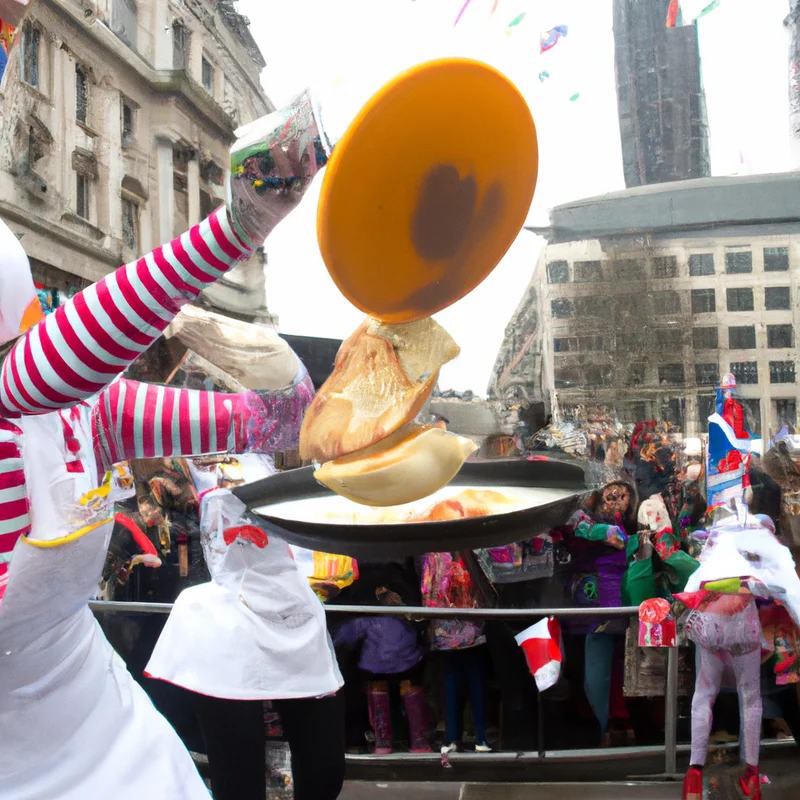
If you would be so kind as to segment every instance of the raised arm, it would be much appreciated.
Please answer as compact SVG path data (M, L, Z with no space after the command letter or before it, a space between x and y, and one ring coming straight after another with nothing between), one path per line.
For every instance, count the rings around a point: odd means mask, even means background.
M31 329L5 359L0 376L0 416L15 417L71 406L103 389L158 338L185 303L195 300L199 294L252 252L299 203L315 174L328 158L322 145L312 100L306 92L286 108L251 124L233 150L229 210L224 207L187 233L84 290Z
M67 407L100 391L155 341L182 307L252 252L235 231L228 211L223 207L179 238L115 272L84 290L33 327L13 348L3 363L0 379L0 415L10 417Z

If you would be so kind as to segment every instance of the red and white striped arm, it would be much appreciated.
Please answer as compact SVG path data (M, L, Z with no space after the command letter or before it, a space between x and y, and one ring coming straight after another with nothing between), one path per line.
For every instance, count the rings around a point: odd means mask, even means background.
M194 456L217 453L270 453L296 448L303 416L314 396L313 385L302 364L294 381L284 389L249 391L238 394L227 394L174 388L119 379L99 396L92 410L92 436L99 470L104 472L121 461L137 458L155 458L177 456Z
M113 383L100 397L94 407L92 417L92 436L99 468L105 471L114 464L127 459L197 455L226 452L239 453L249 449L251 424L255 417L251 410L253 398L249 394L228 394L171 388L121 379Z
M16 344L3 363L0 378L0 415L10 418L67 407L102 390L159 337L183 305L196 299L199 294L252 252L235 232L227 209L222 207L203 222L172 242L125 266L78 294L35 326Z
M29 533L31 528L30 510L27 495L21 448L22 431L16 426L5 420L0 420L0 599L3 596L8 577L8 567L13 549L19 537Z

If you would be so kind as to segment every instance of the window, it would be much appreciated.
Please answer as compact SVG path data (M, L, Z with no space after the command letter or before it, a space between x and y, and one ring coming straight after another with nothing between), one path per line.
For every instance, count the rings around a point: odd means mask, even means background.
M601 282L603 279L602 270L600 261L577 261L574 265L575 276L574 278L575 282Z
M693 277L715 275L714 258L713 253L704 253L702 254L692 254L689 258L689 274Z
M559 260L557 261L549 262L547 265L547 269L548 283L555 284L565 283L569 282L569 269L568 262L564 260Z
M610 386L613 382L613 367L610 365L590 365L586 367L586 386Z
M764 271L788 271L789 267L789 252L788 247L775 247L771 248L764 248L763 254L764 258Z
M661 291L652 293L651 297L653 306L653 311L656 315L681 313L680 294L676 291Z
M86 73L82 67L76 67L76 121L86 125L88 112L88 82Z
M786 426L791 428L795 428L797 418L796 399L779 399L775 401L777 422L779 430Z
M201 190L200 195L201 219L206 219L218 208L222 205L222 201L207 192Z
M624 404L620 410L621 417L620 421L626 424L634 424L638 422L643 421L647 418L646 405L642 401Z
M693 347L698 350L705 349L718 349L718 329L714 327L693 328Z
M776 349L781 348L789 348L793 347L793 329L791 325L767 325L767 344L768 348Z
M654 338L653 347L658 350L665 351L673 351L677 348L681 348L685 345L684 338L684 331L677 326L667 328L657 328L652 329L652 334ZM641 336L639 339L639 348L641 351Z
M752 361L748 362L730 362L730 371L736 380L737 384L758 384L758 373L757 362Z
M554 353L581 352L603 351L604 347L604 340L602 336L597 335L593 336L565 337L554 337Z
M776 287L765 287L765 310L789 310L791 306L790 301L790 287L787 286L783 287L780 286Z
M716 412L716 399L714 395L704 395L698 394L697 399L697 408L699 425L702 432L707 432L708 426L708 418Z
M633 386L639 386L644 385L646 378L646 364L631 364L629 374L629 384Z
M795 384L795 361L769 361L770 379L770 383L775 384Z
M576 311L579 315L590 317L597 316L604 316L608 314L608 308L609 298L595 295L590 297L577 298L574 303Z
M76 212L78 216L88 221L90 214L89 209L89 181L88 177L80 173L76 173Z
M729 349L736 350L753 349L756 347L755 326L732 326L728 328L729 338Z
M691 292L691 305L693 314L708 313L712 313L716 311L715 300L715 289L698 289Z
M40 54L41 32L39 28L33 26L30 21L24 24L22 33L20 69L22 81L35 88L39 88L40 84L39 70L40 66Z
M554 318L567 318L571 316L572 312L572 304L570 300L561 298L563 299L555 299L551 301L551 316Z
M191 150L174 147L173 152L173 230L177 232L189 229L189 199L188 176L188 164L195 155Z
M579 367L571 366L566 366L562 367L556 367L554 371L554 380L555 388L577 388L583 385L583 377Z
M138 234L139 222L139 208L137 203L131 199L123 197L122 202L122 236L125 247L138 253L139 247L139 238Z
M652 263L652 272L654 278L660 279L676 277L678 274L678 264L676 256L654 257Z
M683 364L665 364L659 366L658 370L659 382L660 385L682 385L685 379L684 372L684 368Z
M759 399L742 399L741 402L745 412L745 418L750 429L754 435L759 436L761 432L761 408Z
M725 253L726 273L733 274L752 273L752 251L729 251Z
M573 339L573 340L567 337L554 337L553 344L554 353L564 353L578 350L577 349L577 341Z
M644 264L641 260L633 259L622 259L614 262L614 274L616 278L629 281L645 280L645 273Z
M719 382L719 367L717 363L704 363L700 364L695 364L695 378L697 386L716 386Z
M184 24L179 21L175 21L172 26L173 44L173 70L186 70L188 67L188 53L189 35L188 30Z
M667 422L674 425L681 425L685 417L685 400L682 398L669 399L662 403L661 412L661 417Z
M578 350L581 352L585 352L602 351L604 348L604 337L597 335L592 336L582 336L578 337Z
M202 62L202 83L207 92L212 95L214 94L214 84L215 72L214 67L210 61L203 55Z
M124 100L122 102L122 117L121 121L122 133L122 146L125 148L132 146L135 139L135 111L131 103Z
M729 288L726 290L727 304L727 310L730 312L754 311L754 301L752 288Z
M138 20L138 15L137 0L114 0L113 4L112 21L111 27L112 31L130 47L135 50L137 46Z

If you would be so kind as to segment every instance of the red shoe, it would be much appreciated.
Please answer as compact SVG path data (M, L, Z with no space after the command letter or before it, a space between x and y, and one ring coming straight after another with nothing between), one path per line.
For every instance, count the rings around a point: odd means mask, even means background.
M682 800L702 800L703 792L703 774L702 770L696 767L690 767L686 774L683 785Z
M759 769L748 765L743 776L739 778L739 788L744 797L750 800L761 800L761 783Z

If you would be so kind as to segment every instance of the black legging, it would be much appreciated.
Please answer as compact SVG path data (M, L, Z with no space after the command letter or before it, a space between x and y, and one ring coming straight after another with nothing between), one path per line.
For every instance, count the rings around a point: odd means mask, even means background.
M214 800L265 800L266 790L265 722L262 702L222 700L194 694L196 712L206 746ZM295 800L337 800L343 786L345 765L344 700L341 692L331 697L274 701L273 705L281 718L285 740L290 747Z

